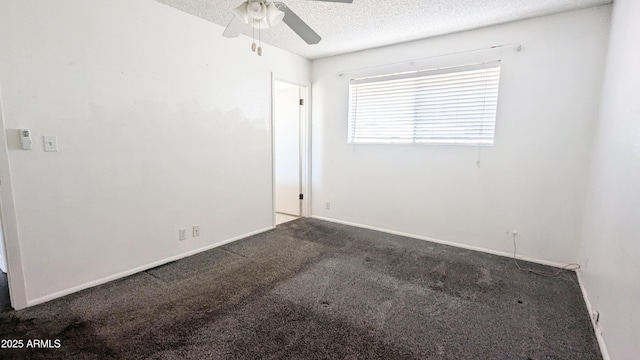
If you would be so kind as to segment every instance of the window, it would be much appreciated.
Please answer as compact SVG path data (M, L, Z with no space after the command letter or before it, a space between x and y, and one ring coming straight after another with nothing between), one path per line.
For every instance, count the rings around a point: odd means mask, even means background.
M461 67L385 75L351 80L350 87L348 143L402 143L484 145L493 145L494 137L500 73L500 61Z

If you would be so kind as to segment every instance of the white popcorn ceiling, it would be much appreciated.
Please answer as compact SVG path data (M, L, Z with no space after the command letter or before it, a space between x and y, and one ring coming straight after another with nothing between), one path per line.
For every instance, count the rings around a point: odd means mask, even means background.
M316 31L322 38L321 43L314 45L308 45L293 32L286 24L282 23L272 28L262 30L261 38L264 42L310 59L314 59L413 40L539 16L611 3L612 0L415 0L353 0L353 4L304 0L283 0L284 3ZM233 15L231 10L240 4L243 0L155 0L161 3L225 27L231 19ZM245 41L249 50L251 40L242 36L228 41ZM247 29L244 33L251 38L251 29L247 24ZM221 37L223 29L219 29Z

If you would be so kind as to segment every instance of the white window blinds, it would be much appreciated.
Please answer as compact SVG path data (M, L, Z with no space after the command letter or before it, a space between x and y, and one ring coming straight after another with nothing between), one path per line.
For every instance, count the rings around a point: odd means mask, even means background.
M416 72L395 74L350 80L350 89L348 143L415 143L440 144L491 145L494 141L494 137L500 73L500 61L461 67Z

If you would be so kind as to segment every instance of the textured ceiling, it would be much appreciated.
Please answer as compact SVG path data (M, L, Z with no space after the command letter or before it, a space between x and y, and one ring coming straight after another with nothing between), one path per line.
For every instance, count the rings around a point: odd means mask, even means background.
M508 22L538 16L610 3L613 0L412 0L353 0L352 4L303 0L281 0L291 9L310 25L323 39L318 45L308 45L283 23L262 31L262 41L310 59L314 59L407 41ZM220 25L225 27L233 16L231 10L240 4L243 0L155 0L164 4ZM230 41L247 41L247 47L251 42L241 37ZM250 26L244 33L251 36Z

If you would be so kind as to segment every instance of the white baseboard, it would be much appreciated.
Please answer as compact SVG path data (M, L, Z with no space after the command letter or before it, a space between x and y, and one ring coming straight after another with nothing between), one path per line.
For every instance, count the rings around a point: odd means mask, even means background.
M83 290L116 280L156 267L187 257L245 238L254 235L274 229L274 226L264 228L254 231L200 248L148 264L96 280L61 291L38 298L27 301L27 306L33 306Z
M505 257L513 258L513 253L500 251L474 246L459 243L413 234L366 225L330 218L313 215L310 217L317 219L342 224L362 228L373 230L396 235L413 238L445 245L492 254ZM517 255L517 259L549 266L559 268L566 266L566 264L555 262L556 261L543 260L521 255Z
M594 310L588 297L587 291L585 287L581 276L581 272L578 270L576 272L581 291L591 320L593 329L597 340L604 360L612 360L608 352L602 332L601 327L597 324L593 318L592 314L593 310Z

